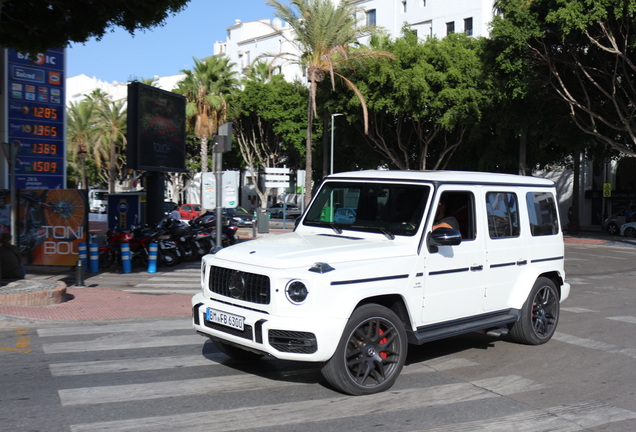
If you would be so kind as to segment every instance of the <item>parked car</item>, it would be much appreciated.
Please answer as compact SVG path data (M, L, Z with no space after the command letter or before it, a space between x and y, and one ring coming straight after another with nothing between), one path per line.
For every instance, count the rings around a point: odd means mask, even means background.
M636 237L636 222L630 222L623 224L620 228L620 235L627 237L634 238Z
M352 208L340 208L335 211L334 218L334 222L342 224L353 224L355 220L356 216L356 210Z
M169 215L173 209L177 207L179 205L175 202L169 201L165 201L164 204L164 215Z
M301 215L301 211L297 206L293 204L286 204L286 209L284 209L284 203L277 203L268 208L269 212L272 218L282 218L284 210L286 211L286 218L295 218Z
M635 218L634 214L634 210L630 207L624 207L607 218L606 218L602 225L604 231L606 231L610 234L615 235L619 234L622 226ZM631 216L628 219L627 215Z
M200 204L182 204L178 210L180 214L182 220L186 220L187 221L195 219L201 215L202 208Z
M231 218L234 225L241 227L248 226L252 226L254 222L254 216L242 207L238 207L234 208L223 208L222 213L224 217Z

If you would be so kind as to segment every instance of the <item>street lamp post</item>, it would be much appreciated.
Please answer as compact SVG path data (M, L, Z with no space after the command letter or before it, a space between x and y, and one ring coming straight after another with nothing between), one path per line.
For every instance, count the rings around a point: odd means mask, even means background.
M330 174L333 174L334 170L334 118L338 116L342 116L344 114L340 113L332 113L331 116L331 126L330 157Z

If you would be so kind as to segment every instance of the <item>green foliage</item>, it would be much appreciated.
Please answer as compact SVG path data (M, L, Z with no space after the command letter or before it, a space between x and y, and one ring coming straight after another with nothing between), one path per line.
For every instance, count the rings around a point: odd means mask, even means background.
M386 52L368 49L352 50L360 38L371 34L376 28L358 24L356 14L359 10L355 2L351 0L344 0L337 2L329 0L291 0L289 6L278 0L271 0L267 3L275 8L277 16L286 21L295 32L295 39L291 42L296 45L297 53L279 53L272 56L276 59L282 59L299 65L306 71L309 84L305 161L306 180L305 187L305 202L308 203L312 196L313 179L313 154L312 135L314 131L314 119L317 113L316 94L318 85L323 82L328 74L333 87L337 78L355 93L362 105L365 131L367 126L367 113L364 99L355 84L346 75L346 68L359 63L362 59L389 56Z
M184 95L186 99L186 117L190 131L200 140L201 172L208 172L208 142L217 131L219 126L226 122L228 107L226 98L238 88L238 82L232 69L233 65L226 56L213 56L202 61L194 59L195 64L193 70L183 70L186 76L178 85L174 92Z
M122 27L132 34L137 30L154 27L162 24L167 17L181 11L190 0L137 0L133 2L127 0L89 1L65 0L48 1L38 0L1 0L0 5L0 46L12 47L18 51L35 53L54 48L66 47L69 42L84 42L93 37L101 39L110 27Z
M636 0L499 0L496 4L503 15L494 19L492 33L493 45L502 48L496 58L500 71L508 77L513 97L525 97L534 86L524 86L524 75L541 77L552 86L550 92L565 103L576 126L595 141L627 154L636 154L636 89L634 85L636 48Z
M237 93L231 100L234 131L237 140L242 140L247 147L242 149L245 165L252 166L277 166L283 163L291 167L299 167L300 158L304 153L304 144L306 125L306 107L307 89L299 83L290 83L284 80L283 75L274 75L266 82L255 80L247 81L242 91ZM254 153L254 158L249 157L250 153Z
M483 41L460 34L454 34L442 39L430 38L421 43L412 32L405 32L405 36L382 46L395 56L395 61L381 61L370 63L366 69L360 72L356 79L369 107L370 121L369 144L385 158L390 165L402 169L443 168L462 143L467 128L479 121L484 107L490 103L490 89L482 68L481 55ZM356 103L352 98L349 103L350 107Z

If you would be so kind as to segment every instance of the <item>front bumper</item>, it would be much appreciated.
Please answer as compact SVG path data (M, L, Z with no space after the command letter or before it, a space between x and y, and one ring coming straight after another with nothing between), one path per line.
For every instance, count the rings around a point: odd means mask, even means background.
M201 334L211 337L215 337L250 350L265 353L279 359L312 362L321 362L329 360L335 351L347 320L330 317L314 318L283 317L273 316L263 312L239 307L211 300L198 293L192 297L193 325L195 330ZM245 318L243 331L206 320L206 308L212 308Z

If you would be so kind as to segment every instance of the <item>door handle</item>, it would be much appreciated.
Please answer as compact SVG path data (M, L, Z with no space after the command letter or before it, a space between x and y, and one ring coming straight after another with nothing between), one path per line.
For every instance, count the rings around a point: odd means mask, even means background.
M519 260L515 263L518 265L525 265L527 264L527 260Z
M473 271L479 271L483 270L483 265L474 265L470 267L470 270Z

